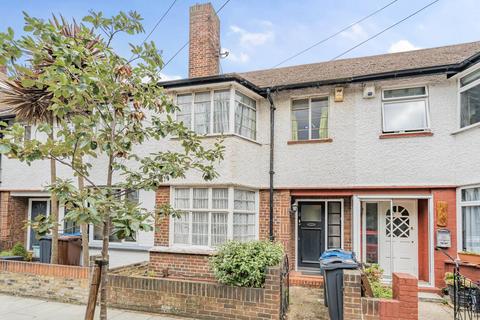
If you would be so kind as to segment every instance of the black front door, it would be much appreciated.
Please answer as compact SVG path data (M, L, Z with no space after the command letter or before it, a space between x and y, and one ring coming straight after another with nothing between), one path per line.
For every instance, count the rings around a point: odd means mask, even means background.
M319 258L325 247L324 241L325 237L324 223L325 213L325 204L322 202L300 202L298 206L298 267L310 267L319 268Z

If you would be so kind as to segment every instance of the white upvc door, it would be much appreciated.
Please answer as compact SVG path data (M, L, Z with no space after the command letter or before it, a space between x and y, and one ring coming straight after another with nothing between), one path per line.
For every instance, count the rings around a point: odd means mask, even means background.
M387 279L391 277L392 272L408 273L418 277L418 209L416 200L394 200L391 202L379 202L379 264L384 270L384 274Z

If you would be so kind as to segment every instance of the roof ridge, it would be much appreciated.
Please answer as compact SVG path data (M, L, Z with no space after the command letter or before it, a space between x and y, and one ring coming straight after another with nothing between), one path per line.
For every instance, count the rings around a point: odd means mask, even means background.
M387 53L378 54L347 58L335 60L331 60L302 64L293 65L284 67L274 68L260 69L242 72L236 72L234 73L240 75L259 72L288 70L289 68L293 68L311 66L315 66L323 64L347 61L376 58L376 57L393 56L398 56L405 55L409 54L413 52L417 53L420 52L431 51L440 49L444 49L463 46L476 44L480 44L480 41L473 41L469 42L440 46L410 50L401 52Z

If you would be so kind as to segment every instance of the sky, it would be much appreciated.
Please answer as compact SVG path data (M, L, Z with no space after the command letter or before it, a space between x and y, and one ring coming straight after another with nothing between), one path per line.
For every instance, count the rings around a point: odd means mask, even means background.
M221 47L230 54L221 61L222 73L239 72L271 68L280 62L384 6L392 0L237 0L231 0L219 14L221 26ZM424 11L347 54L343 58L355 57L439 46L480 40L480 24L477 19L480 15L480 0L441 0ZM144 19L144 27L147 34L171 4L173 0L61 0L18 0L12 1L0 0L0 10L3 14L0 20L0 32L12 27L18 36L23 33L23 10L32 16L48 19L52 13L80 21L90 10L101 11L108 16L123 11L136 10ZM397 0L394 4L374 16L288 62L281 66L319 62L329 60L424 6L432 0ZM188 7L201 0L178 0L150 38L161 49L166 62L188 39ZM162 71L165 80L185 78L188 72L188 46ZM130 56L128 43L140 44L146 34L132 36L121 36L113 44L116 51L126 57ZM217 10L226 0L211 0Z

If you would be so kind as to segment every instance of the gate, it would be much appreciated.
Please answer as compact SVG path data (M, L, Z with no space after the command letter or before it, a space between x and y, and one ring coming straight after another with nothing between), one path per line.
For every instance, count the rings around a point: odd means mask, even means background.
M479 283L473 283L472 281L460 274L460 269L457 262L454 271L454 275L453 292L449 292L450 295L454 303L454 320L480 320L480 290Z
M285 255L281 271L280 290L280 319L286 319L286 317L289 305L289 264L288 257L289 256Z

